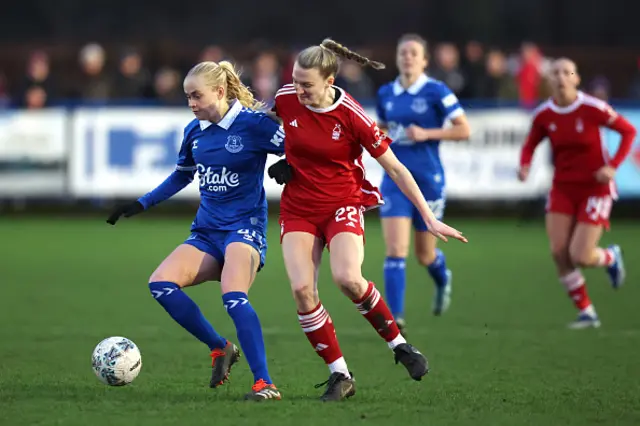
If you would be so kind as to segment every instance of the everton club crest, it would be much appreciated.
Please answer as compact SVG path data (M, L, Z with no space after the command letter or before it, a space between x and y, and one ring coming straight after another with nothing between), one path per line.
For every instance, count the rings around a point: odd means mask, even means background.
M240 152L243 148L244 146L242 143L242 139L240 136L234 135L229 135L225 147L230 153L236 153Z

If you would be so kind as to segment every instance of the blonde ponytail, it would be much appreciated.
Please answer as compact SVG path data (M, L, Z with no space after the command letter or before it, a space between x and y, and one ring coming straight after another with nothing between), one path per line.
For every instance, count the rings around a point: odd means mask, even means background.
M264 109L265 104L255 99L254 96L248 88L241 82L239 74L231 63L227 61L220 61L219 66L224 72L226 76L227 92L227 96L229 100L236 99L245 107L257 110Z
M213 87L222 86L226 88L226 96L229 101L236 99L245 107L257 110L263 109L265 104L255 99L251 92L240 80L239 74L231 63L227 61L222 61L218 63L211 61L207 61L196 64L188 73L187 76L196 75L202 76L208 86Z

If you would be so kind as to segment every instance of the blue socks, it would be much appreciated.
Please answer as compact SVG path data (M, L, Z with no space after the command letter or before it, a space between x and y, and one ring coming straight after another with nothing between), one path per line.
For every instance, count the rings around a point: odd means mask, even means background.
M386 257L384 265L385 299L395 319L403 318L406 282L406 272L405 274L406 263L405 258L397 257ZM438 288L444 287L447 282L447 272L446 259L444 254L440 249L436 249L436 258L434 262L426 268Z
M436 249L436 258L434 262L427 267L428 272L433 279L437 287L441 288L445 286L447 282L447 274L446 259L444 253L440 249Z
M148 284L152 295L177 323L197 338L208 346L210 350L216 349L222 349L226 346L227 342L224 338L217 333L207 319L204 317L196 303L184 293L180 287L174 283L168 282L153 282Z
M404 311L404 305L406 282L406 276L405 271L406 263L405 258L395 257L387 257L384 264L385 298L393 316L397 319L403 317Z
M254 376L254 382L262 379L267 383L272 384L267 367L266 353L260 321L255 311L248 300L247 294L240 292L230 292L223 295L222 299L227 312L232 319L236 328L238 340L252 372Z
M231 292L222 296L224 305L236 328L239 342L256 381L261 379L268 383L272 384L267 367L266 354L260 321L255 311L249 302L246 294L242 292ZM195 302L186 295L177 284L169 282L153 282L148 284L152 295L177 323L201 341L209 346L210 350L224 348L227 343L226 339L219 335L203 315Z

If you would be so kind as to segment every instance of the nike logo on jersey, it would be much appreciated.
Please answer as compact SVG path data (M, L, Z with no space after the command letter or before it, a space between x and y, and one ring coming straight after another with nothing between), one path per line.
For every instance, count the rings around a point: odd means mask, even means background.
M295 119L289 123L291 125L289 126L295 127L297 128L298 126L297 119Z

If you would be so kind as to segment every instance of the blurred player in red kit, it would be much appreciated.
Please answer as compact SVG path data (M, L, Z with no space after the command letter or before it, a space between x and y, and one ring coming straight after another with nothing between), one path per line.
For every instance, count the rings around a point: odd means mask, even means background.
M606 103L577 90L580 80L575 63L567 58L555 60L552 69L553 96L535 110L530 132L521 152L519 179L523 181L527 178L536 146L546 137L550 140L555 170L552 187L547 200L546 227L552 253L560 279L579 312L577 319L569 325L575 329L600 326L600 321L586 290L584 278L579 267L604 267L614 289L624 284L625 272L621 248L615 244L605 248L597 247L604 229L609 229L609 218L613 200L617 198L614 180L616 170L628 155L636 134L636 129L623 117L619 115ZM621 142L615 154L611 159L601 137L601 127L609 128L621 134Z
M364 227L363 212L384 203L378 189L366 180L362 159L363 147L376 159L417 208L433 234L445 241L450 237L467 242L460 232L437 220L409 171L399 161L389 148L390 141L356 101L342 89L333 85L338 68L338 56L379 70L385 66L353 52L328 38L320 45L307 48L298 55L293 71L293 84L284 86L276 94L275 111L283 123L287 140L285 151L286 158L270 167L269 174L279 183L286 183L281 200L281 236L285 265L298 311L299 322L312 346L329 367L331 373L322 400L331 401L347 398L355 394L355 383L341 352L332 320L320 301L317 290L318 274L324 246L328 246L333 280L394 352L396 363L402 363L414 380L420 380L428 371L427 359L403 338L386 303L372 282L362 277L361 267L364 257Z

